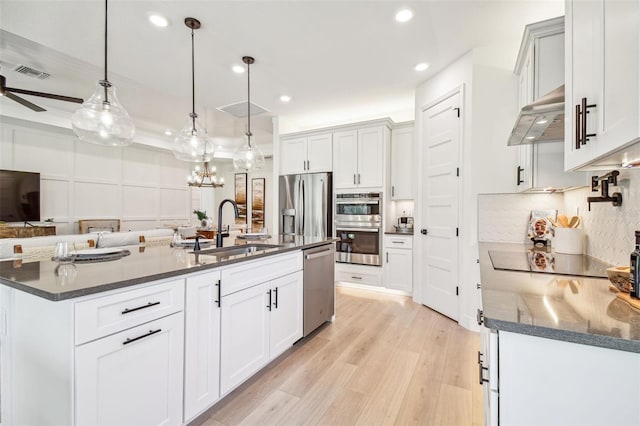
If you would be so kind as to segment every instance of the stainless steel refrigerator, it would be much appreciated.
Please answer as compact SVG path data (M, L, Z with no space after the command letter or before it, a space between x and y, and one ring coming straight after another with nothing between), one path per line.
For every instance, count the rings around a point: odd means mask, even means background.
M280 176L279 185L279 233L283 235L297 235L327 237L332 236L332 173L315 173L313 174L305 174Z

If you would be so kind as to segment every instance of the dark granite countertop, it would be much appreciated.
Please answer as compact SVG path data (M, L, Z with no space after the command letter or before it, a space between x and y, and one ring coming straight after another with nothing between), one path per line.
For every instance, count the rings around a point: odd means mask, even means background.
M495 270L487 252L495 250L503 251L526 252L530 246L522 244L480 243L479 248L481 274L482 304L484 324L488 328L601 347L640 353L640 313L617 298L615 293L609 290L610 284L608 279L566 275Z
M78 263L71 265L63 265L57 275L55 271L58 264L50 260L29 262L17 260L0 261L0 283L52 301L59 301L185 274L281 253L315 247L335 242L333 238L276 236L269 240L251 241L229 238L225 239L225 246L256 243L261 244L277 244L282 247L260 250L251 254L244 254L220 258L202 253L196 257L190 248L172 248L168 246L153 246L149 247L137 246L126 247L132 254L116 260L93 263Z

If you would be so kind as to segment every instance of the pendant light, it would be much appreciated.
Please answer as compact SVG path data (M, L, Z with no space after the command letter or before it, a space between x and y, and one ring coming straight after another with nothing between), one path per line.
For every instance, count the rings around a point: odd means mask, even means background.
M195 56L194 51L194 30L199 29L202 25L197 19L187 17L184 22L186 26L191 29L191 45L192 49L191 53L192 86L192 110L189 116L187 124L180 130L176 137L172 146L172 151L177 159L185 161L207 163L213 159L214 149L214 145L204 129L202 128L197 119L198 116L195 111L195 69L194 60Z
M250 65L255 62L254 58L249 56L245 56L241 59L247 66L247 91L248 95L247 104L247 119L246 144L234 152L233 159L234 168L237 170L242 170L246 171L253 170L258 170L263 168L265 164L265 160L264 155L258 147L254 143L252 146L251 119L251 115L250 111L251 107L250 96Z
M93 94L72 116L72 128L80 140L100 145L113 146L126 146L131 144L135 134L135 127L132 120L127 112L117 99L114 86L108 79L107 43L108 39L108 0L105 0L105 22L104 45L104 79L99 81Z

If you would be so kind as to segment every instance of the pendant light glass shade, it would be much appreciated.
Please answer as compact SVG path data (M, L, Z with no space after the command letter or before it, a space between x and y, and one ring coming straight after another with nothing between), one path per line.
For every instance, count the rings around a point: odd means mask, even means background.
M248 95L247 104L247 127L245 144L233 153L233 159L234 169L245 171L262 169L265 164L265 157L261 150L255 144L252 144L251 121L251 115L250 111L251 107L250 96L250 65L254 63L255 59L249 56L244 56L242 59L247 66L247 91Z
M105 0L104 68L104 79L99 81L93 94L72 116L72 128L80 140L100 145L113 146L126 146L131 144L135 134L135 127L132 120L127 112L117 99L115 93L115 88L108 80L107 73L108 7L108 1Z
M194 30L198 29L202 26L199 20L189 17L184 20L186 26L191 29L191 60L192 82L192 111L189 115L188 121L184 127L179 131L174 140L172 147L172 152L176 158L183 161L196 162L208 162L213 159L214 151L214 145L204 128L202 127L197 119L198 115L195 112L195 64L194 41Z
M126 146L130 145L135 134L135 127L129 115L116 98L115 87L106 81L102 80L97 84L93 94L72 116L72 128L80 140L100 145L115 146Z
M190 114L187 124L179 131L174 140L172 147L172 152L176 158L183 161L196 162L208 162L213 159L214 149L214 145L204 129L200 125L198 119Z

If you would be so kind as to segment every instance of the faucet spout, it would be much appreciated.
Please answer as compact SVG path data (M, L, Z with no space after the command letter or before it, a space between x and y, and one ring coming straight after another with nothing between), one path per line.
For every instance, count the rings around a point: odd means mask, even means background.
M222 232L222 212L224 204L229 203L234 207L234 213L236 220L239 216L238 206L235 201L230 199L225 199L220 202L218 212L218 223L216 239L216 247L223 247L223 238L230 235Z

